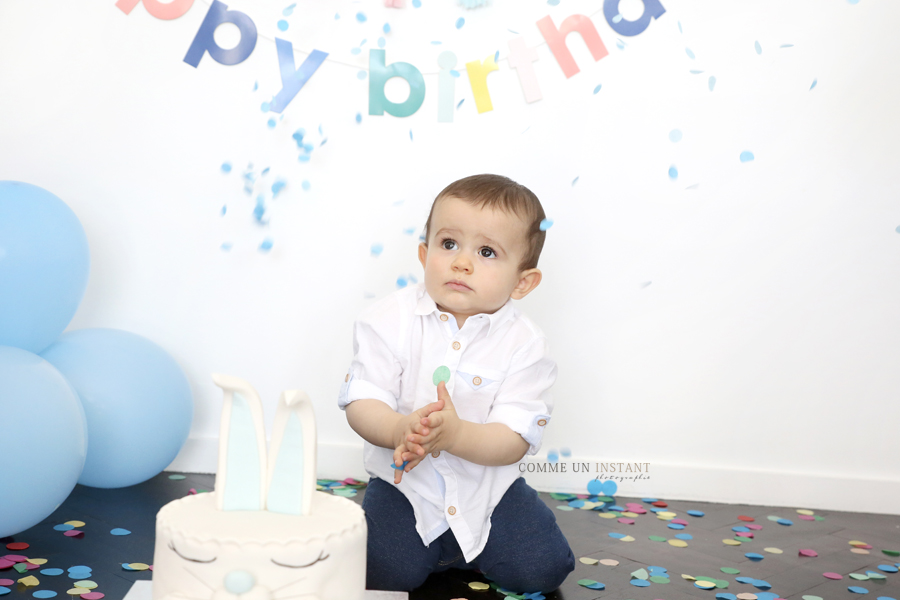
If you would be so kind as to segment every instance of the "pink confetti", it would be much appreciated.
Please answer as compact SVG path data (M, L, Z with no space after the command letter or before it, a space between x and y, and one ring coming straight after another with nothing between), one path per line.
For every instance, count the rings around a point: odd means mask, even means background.
M21 555L10 554L2 557L2 558L15 563L24 562L28 560L28 557Z
M622 517L622 518L617 519L619 523L628 524L630 525L635 523L634 519Z
M89 592L79 596L84 600L100 600L105 597L105 594L98 592Z
M762 525L756 524L749 524L745 526L749 528L756 531L761 530L763 529Z
M855 547L863 549L871 549L874 547L871 545L867 544L864 544L860 545L855 545Z
M824 577L835 580L841 580L843 576L840 574L833 572L827 572L823 573Z
M189 495L196 495L197 493L196 489L194 488L190 488L189 491Z
M154 567L153 565L149 565L148 568L151 571L153 571Z
M13 585L15 582L13 580L7 579L0 579L0 586L6 586Z
M68 537L83 537L85 532L75 529L72 530L66 531L65 530L64 535Z
M737 531L736 536L740 537L753 538L754 534L751 532L738 532Z
M33 570L41 568L41 565L31 564L32 563L27 563L26 568L26 570Z
M809 521L814 521L815 519L815 517L814 516L806 515L799 515L799 519Z
M685 526L689 524L688 522L683 519L678 518L671 520L671 523L685 525Z
M15 564L16 564L14 561L8 560L4 558L0 558L0 569L6 569L11 567Z
M803 556L814 557L818 556L817 552L811 549L800 549L799 551L799 555Z

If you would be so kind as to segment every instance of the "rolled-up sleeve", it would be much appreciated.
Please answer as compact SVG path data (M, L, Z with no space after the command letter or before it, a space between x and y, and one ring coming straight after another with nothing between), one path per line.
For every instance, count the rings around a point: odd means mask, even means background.
M516 352L511 362L511 369L503 381L496 395L489 414L485 422L489 423L494 422L503 423L522 436L530 445L527 454L532 455L537 453L540 447L544 429L549 422L553 406L550 390L556 379L557 373L556 362L549 356L549 349L545 338L541 337L532 341Z
M366 311L354 324L353 340L354 356L339 395L338 405L343 411L349 403L360 399L373 398L382 401L396 411L398 407L402 367L396 353L398 324L393 322L391 311L382 309Z

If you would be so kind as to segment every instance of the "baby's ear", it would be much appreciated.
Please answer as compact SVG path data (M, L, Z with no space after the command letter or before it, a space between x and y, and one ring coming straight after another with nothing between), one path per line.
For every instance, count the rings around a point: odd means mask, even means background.
M216 505L219 510L264 510L266 502L266 491L265 484L267 464L265 430L261 402L257 393L249 383L236 377L213 374L213 381L224 391L224 402L220 428L218 467L215 483Z
M311 400L304 392L296 390L282 392L277 407L269 456L268 475L267 507L269 511L288 514L305 515L310 514L313 494L316 488L316 458L317 438L315 418Z
M539 285L542 279L542 272L537 268L533 268L521 272L519 276L519 281L511 294L511 298L516 299L522 299Z
M418 255L420 262L424 268L426 263L427 251L427 246L425 242L421 242L418 247Z

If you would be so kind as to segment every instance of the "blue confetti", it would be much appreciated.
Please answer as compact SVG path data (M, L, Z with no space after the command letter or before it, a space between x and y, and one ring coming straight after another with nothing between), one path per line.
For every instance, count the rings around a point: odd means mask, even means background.
M593 93L595 95L601 90L602 84L599 84L594 88Z
M339 21L340 17L339 13L336 13L334 19Z
M259 250L266 252L270 251L273 246L273 241L271 237L268 237L263 240L259 247Z
M371 255L377 257L382 253L383 249L383 244L379 243L375 243L371 245L370 250Z
M309 162L310 160L310 155L308 154L300 154L298 157L298 161L301 162Z
M292 13L296 5L296 3L294 3L283 9L283 16L290 16Z
M891 573L897 573L899 569L896 566L887 564L883 564L876 567L880 570Z
M35 598L45 599L50 598L57 596L57 592L49 590L39 590L34 592L33 592L32 596Z
M44 569L40 571L42 575L51 576L56 576L60 575L64 572L63 569L55 568L47 568L49 569Z
M320 147L324 145L328 140L328 138L323 138L319 145Z
M673 523L669 523L668 522L667 527L671 529L678 530L684 529L685 525Z
M755 579L751 577L745 576L739 576L741 577L736 577L735 580L740 583L752 583Z
M68 531L74 529L74 526L67 524L60 524L53 527L53 529L57 531ZM898 227L898 232L900 232L900 227ZM224 169L224 164L223 166L223 171ZM229 168L230 170L230 166L229 164Z
M361 52L361 48L357 47L355 47L350 50L351 54L356 55L360 54Z
M679 533L674 536L675 538L683 540L689 540L693 539L691 534L683 533Z
M355 119L357 123L361 123L362 119L362 117L361 113L357 113L355 117Z
M288 29L289 25L288 21L282 19L277 22L277 26L280 31L285 31Z
M269 112L270 108L270 103L265 101L261 103L261 111L264 112Z
M414 227L410 227L403 230L403 233L409 235L413 235L415 231L415 229Z
M282 180L278 180L273 183L271 187L273 200L277 196L286 185L286 182Z
M270 171L270 167L265 167L261 173L261 174L263 177Z
M638 587L647 587L651 585L651 582L650 582L646 580L637 579L633 579L630 581L631 585Z
M849 585L848 590L854 593L861 594L867 594L868 592L869 591L865 588L857 586L850 586Z
M669 178L673 180L678 178L678 171L676 167L673 165L668 169L668 174Z
M753 561L760 561L764 559L764 556L760 554L756 553L745 553L745 557Z
M719 600L737 600L736 595L728 593L719 593L717 594L716 595L716 599Z
M409 461L404 461L402 465L398 467L395 463L391 463L391 467L396 470L400 470L404 469L407 465Z
M691 49L686 47L685 49L687 56L691 59L695 59L695 56Z
M509 32L514 34L517 35L518 35L518 32L511 29L508 29Z
M384 48L386 44L386 41L384 37L379 37L377 44L378 44L379 48Z
M732 527L732 531L737 532L747 532L751 531L745 526L734 526L736 527Z
M553 223L554 222L550 219L544 218L540 223L539 227L541 231L545 231L551 227L552 227Z
M220 248L224 251L230 251L234 245L230 242L225 242L221 244Z
M462 105L465 99L463 97L458 103L456 108L459 109Z
M314 146L310 143L303 143L302 145L302 149L308 154L312 152L314 148Z
M359 70L357 74L357 78L360 80L366 79L368 73L364 70Z
M2 596L11 593L11 589L4 586L0 586L0 596Z
M547 458L548 462L554 463L558 461L559 459L558 453L557 453L555 449L552 449L548 451Z
M72 573L72 572L81 571L91 572L92 568L88 566L82 565L78 565L76 566L68 567L67 572Z
M610 532L609 531L608 536L616 539L620 539L626 537L626 534L621 533L617 532Z
M739 158L741 163L742 162L746 162L753 161L755 157L753 153L749 151L742 151Z
M109 532L113 535L117 536L121 536L130 535L131 531L121 528L114 528Z
M756 579L750 582L750 583L759 589L764 590L771 589L772 585L763 580L758 580ZM758 600L765 600L763 599L758 597ZM762 596L759 593L758 596Z
M795 46L792 44L783 44L779 47L782 48L789 48Z
M311 187L311 185L309 181L308 180L304 180L301 184L302 189L305 191L309 191Z
M556 6L559 4L559 0L547 0L548 5L552 6Z
M221 166L221 171L224 173L230 173L232 169L232 165L228 162L224 162Z
M382 28L383 32L386 34L390 33L391 29L391 27L389 23L385 23Z
M815 86L816 88L817 83L817 79L814 79L809 89L812 90Z
M702 511L696 510L688 510L687 513L688 515L696 517L704 517L705 515L706 514Z
M621 39L617 39L616 44L617 48L623 51L626 45Z
M408 282L406 278L402 276L399 276L396 281L396 284L398 288L403 288L407 286Z
M782 518L775 521L779 524L785 526L789 526L793 525L793 524L792 520ZM749 160L753 159L752 153L750 153L750 157ZM743 152L742 155L742 162L744 162L743 159Z
M450 75L456 78L460 77L460 73L456 70L454 69L450 69L452 70L449 70Z
M847 0L849 4L854 5L855 5L859 3L859 0Z
M412 6L415 8L420 8L421 6L421 0L412 0Z
M575 508L580 508L584 506L585 502L583 499L578 499L568 502L568 506Z
M668 136L670 140L675 143L679 142L682 138L682 132L678 129L674 129L669 132Z
M443 43L440 41L431 41L431 44L434 45L440 45Z
M411 129L409 131L409 135L411 142L413 139L413 133Z
M498 49L495 53L494 57L494 61L495 63L499 61L499 51Z
M755 41L754 46L755 50L758 55L761 55L762 51L762 49L760 43L757 41Z
M690 73L693 74L701 74L705 71L701 70L690 70Z
M256 204L253 211L253 215L258 223L263 223L263 217L266 209L265 208L263 196L259 195L257 198Z
M680 33L683 33L682 26L680 22L680 21L677 22L678 28Z
M274 118L270 118L267 122L267 126L271 129L275 127L277 123Z
M573 186L578 182L580 176L576 176L571 183L572 187Z
M227 210L227 205L223 205L221 211L221 215L223 216L226 214Z
M356 15L356 20L361 23L365 22L367 19L366 15L362 12L358 12Z
M464 25L465 24L465 20L463 17L459 17L461 18L458 18L455 24L456 29L461 29Z
M716 77L714 76L710 76L708 82L709 90L712 91L714 90L716 83Z
M622 21L623 17L621 14L617 14L612 18L612 22L614 23L618 23Z
M257 80L254 84L253 91L255 92L258 88L258 82Z

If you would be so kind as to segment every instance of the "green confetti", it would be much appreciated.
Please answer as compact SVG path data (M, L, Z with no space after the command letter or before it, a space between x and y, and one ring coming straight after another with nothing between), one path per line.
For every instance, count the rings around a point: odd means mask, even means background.
M720 569L723 573L730 574L739 574L740 570L735 568L729 567L721 567Z
M436 387L441 381L445 382L449 382L450 378L450 371L448 367L441 365L435 371L433 375L433 382Z

